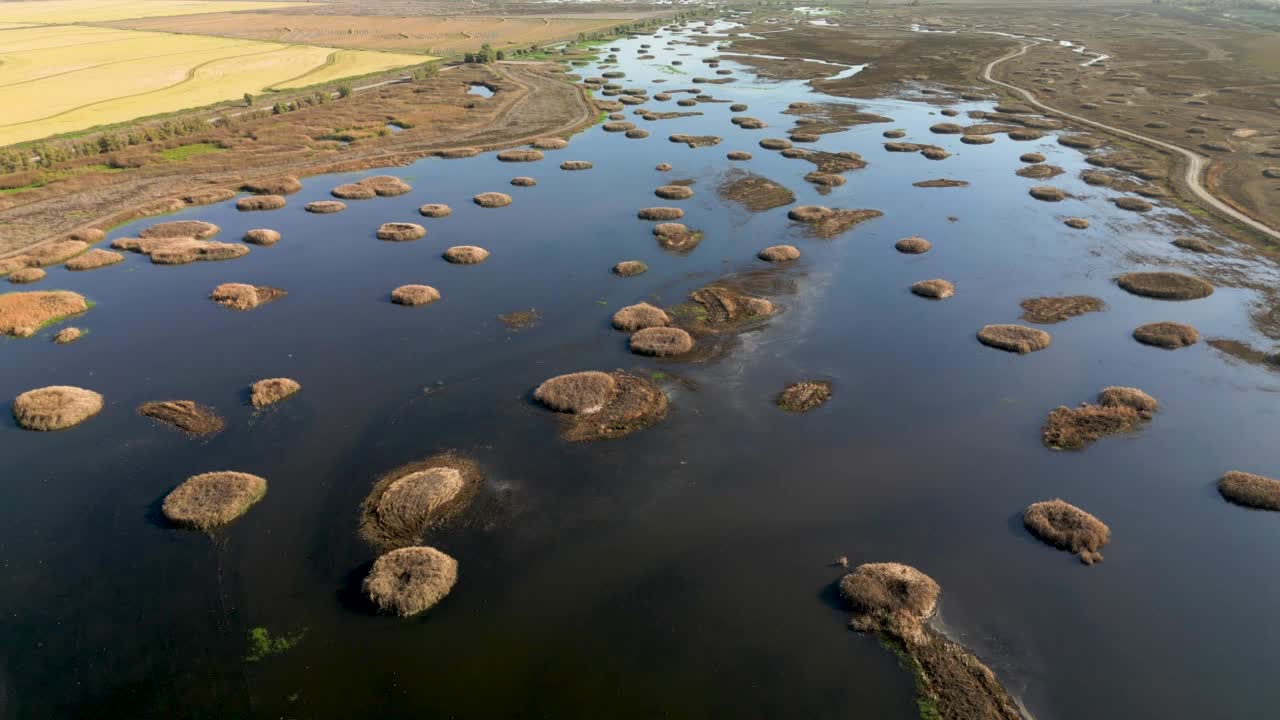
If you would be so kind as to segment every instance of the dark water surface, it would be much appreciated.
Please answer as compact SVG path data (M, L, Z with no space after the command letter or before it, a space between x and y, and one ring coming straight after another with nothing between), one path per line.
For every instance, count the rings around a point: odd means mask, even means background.
M755 147L759 138L784 136L794 118L780 114L794 100L838 102L794 82L762 82L728 62L739 82L705 89L771 124L754 132L730 125L728 104L701 104L702 117L638 123L653 135L640 141L592 128L537 164L431 159L394 171L415 187L402 197L351 202L341 215L311 216L301 208L342 182L385 171L309 178L283 211L238 214L230 203L180 213L219 224L230 243L255 226L281 230L284 240L234 261L163 268L131 254L122 265L81 274L54 267L39 288L77 290L98 303L78 324L90 334L68 347L37 338L0 342L0 398L50 384L83 385L106 395L105 412L71 431L38 434L0 425L0 652L0 704L5 718L466 717L915 717L911 678L873 638L848 632L830 560L909 562L935 577L944 589L941 625L981 656L1041 719L1265 717L1279 704L1280 577L1272 568L1280 521L1221 502L1212 484L1227 469L1280 474L1276 375L1225 361L1204 343L1171 353L1132 341L1134 326L1164 319L1193 323L1205 337L1251 338L1248 291L1222 287L1210 299L1174 304L1128 296L1111 282L1118 272L1192 261L1170 247L1172 206L1142 217L1113 208L1110 192L1078 181L1083 155L1045 140L974 147L928 133L936 108L899 99L860 104L895 121L825 136L816 148L860 151L871 164L824 197L801 178L814 166ZM376 553L355 536L357 507L379 473L450 448L477 458L488 481L465 523L426 539L459 560L461 578L450 596L420 618L374 617L359 600L358 584ZM763 270L754 253L779 241L797 244L804 258L758 279L784 311L712 363L684 364L633 357L608 319L618 307L643 300L670 305L723 274ZM673 403L666 422L622 440L569 446L528 395L541 380L566 371L619 368L658 374ZM1050 408L1088 400L1105 385L1138 385L1162 401L1162 412L1137 436L1104 440L1081 454L1042 448L1037 431ZM165 528L158 502L186 476L227 468L266 476L267 499L215 537ZM755 171L796 190L798 201L885 212L836 240L811 240L779 209L755 215L717 198L716 187L731 165ZM1051 327L1053 347L1022 358L980 346L973 335L984 323L1017 321L1024 296L1097 294L1109 309ZM1060 496L1103 518L1114 532L1104 563L1091 568L1028 537L1018 517L1027 503ZM625 87L688 88L712 48L667 47L663 38L619 41ZM194 441L135 414L141 401L187 397L216 407L229 422L223 434ZM661 251L635 210L679 203L705 240L686 257ZM1017 156L1036 149L1069 172L1050 182L1080 196L1054 205L1029 199ZM834 382L834 400L806 416L782 414L771 401L785 383L811 377ZM206 294L222 281L281 286L288 297L244 314L212 304ZM301 394L261 413L247 406L246 386L275 375L300 380ZM956 153L943 163L882 150L880 133L891 126ZM303 637L290 652L248 663L246 633L254 626ZM406 282L435 285L444 299L423 309L390 305L389 291ZM380 243L372 232L385 221L422 222L430 234L414 243ZM954 281L958 295L941 303L912 297L908 285L935 276ZM480 266L450 266L438 254L454 244L483 245L493 256ZM697 197L677 203L655 199L654 186L690 178ZM512 333L495 316L535 307L542 316L536 327ZM721 146L693 150L665 139L673 132L723 135ZM926 256L899 256L892 242L916 233L935 243ZM507 209L481 210L469 198L494 189L516 197ZM608 268L623 258L647 261L649 273L620 280ZM910 183L937 176L969 180L967 189L915 189ZM417 205L449 203L452 217L421 220ZM593 160L594 171L560 172L564 159ZM658 61L635 61L639 43L652 42ZM1060 224L1072 214L1092 219L1084 232ZM514 175L535 176L536 188L509 187ZM755 153L747 164L724 160L736 148ZM155 220L118 228L110 237L130 236ZM684 76L660 67L682 54Z

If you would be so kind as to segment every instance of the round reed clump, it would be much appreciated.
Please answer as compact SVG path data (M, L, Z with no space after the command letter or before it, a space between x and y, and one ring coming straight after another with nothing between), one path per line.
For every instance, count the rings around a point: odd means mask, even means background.
M787 385L784 389L775 399L775 404L780 408L789 412L807 412L827 402L832 395L832 387L830 383L825 381L803 381Z
M250 389L250 400L252 405L257 408L269 406L287 398L301 390L301 384L289 378L271 378L254 382Z
M1110 541L1110 529L1093 515L1060 499L1033 503L1024 510L1023 519L1025 527L1038 538L1051 545L1078 555L1083 563L1091 565L1103 559L1100 550Z
M941 148L935 147L925 147L920 150L921 155L930 160L943 160L950 157L950 153Z
M486 192L475 195L473 200L478 206L486 208L500 208L511 204L512 200L511 196L503 193L493 192Z
M1029 194L1034 198L1042 201L1053 202L1061 201L1067 197L1067 193L1059 188L1048 186L1036 186L1029 189Z
M979 332L977 336L980 342L987 346L1021 354L1029 353L1047 348L1051 342L1051 336L1045 331L1025 326L1010 324L985 325Z
M1032 152L1021 154L1019 160L1025 163L1039 163L1043 162L1047 159L1043 154Z
M833 217L835 212L829 208L822 206L800 206L792 209L787 213L790 220L801 222L818 222Z
M1242 506L1271 511L1280 511L1280 480L1240 471L1230 471L1220 478L1217 485L1219 492L1226 500Z
M49 386L24 392L16 397L12 406L12 413L18 425L24 429L36 431L54 431L69 428L79 424L103 410L103 395L92 391L72 386Z
M678 208L672 207L651 207L642 209L638 213L638 219L663 221L681 219L684 215L684 211Z
M138 233L138 237L147 239L160 238L193 238L203 240L213 236L220 232L220 228L216 225L202 221L187 220L185 221L174 221L159 223L146 228Z
M261 304L277 299L285 295L285 291L264 286L260 287L241 283L224 283L214 288L209 297L218 304L238 310L250 310Z
M952 283L943 279L931 279L916 282L910 288L911 292L916 295L932 299L945 299L953 296L955 292L955 288Z
M931 132L939 134L960 134L964 132L965 128L963 126L953 123L945 122L935 124L930 127Z
M906 131L902 129L892 129L882 132L883 137L890 139L899 139L906 136Z
M371 199L377 196L377 194L373 187L359 183L349 183L337 186L330 191L331 195L338 198L355 200L358 199Z
M751 153L743 151L732 151L726 154L726 158L732 161L745 161L753 159Z
M1113 200L1113 202L1117 208L1135 212L1146 212L1152 209L1152 204L1142 198L1130 197L1121 197Z
M242 184L241 189L248 192L260 195L287 195L295 193L302 189L302 184L298 178L291 176L283 176L279 177L252 181Z
M532 143L532 147L542 150L557 150L562 149L568 146L568 141L564 139L555 137L539 138Z
M305 211L314 214L331 214L340 212L348 208L344 203L337 201L313 201L304 206Z
M770 150L783 150L791 148L793 146L790 140L778 138L766 138L759 141L759 147Z
M287 202L283 196L277 195L256 195L258 196L245 197L238 200L236 204L236 208L241 211L263 211L280 209L286 206Z
M511 185L519 187L529 187L536 186L537 182L534 178L525 176L519 176L514 178L510 182Z
M417 224L404 222L390 222L380 225L375 234L378 239L393 242L405 242L420 239L427 234L426 229L422 226Z
M1212 244L1200 238L1186 237L1181 237L1171 241L1171 244L1179 248L1199 253L1212 253L1216 251L1216 247Z
M386 175L368 177L361 180L359 184L372 188L377 196L386 197L392 197L406 194L412 190L411 186L400 178Z
M473 157L481 153L480 148L470 147L462 147L437 151L435 154L444 159L459 159Z
M1086 229L1091 225L1087 219L1078 217L1072 217L1064 220L1064 224L1075 229Z
M612 318L612 323L615 328L625 331L632 332L648 328L669 326L672 321L670 315L662 309L651 304L642 302L634 305L627 306L617 311Z
M420 207L418 211L422 216L430 218L441 218L449 216L452 212L450 206L443 204L425 204Z
M46 277L47 274L45 270L38 268L21 268L12 272L8 276L9 282L13 284L27 284L36 282Z
M639 330L632 335L629 342L629 346L632 352L639 354L658 357L664 357L678 355L689 352L693 347L693 339L687 331L676 327L651 327Z
M397 287L391 292L391 301L396 304L407 306L417 306L429 304L438 301L441 297L439 291L429 285L410 284Z
M162 511L166 519L174 525L206 531L227 524L240 517L264 497L267 491L267 481L261 477L247 473L230 471L220 471L200 474L190 477L167 495L162 503Z
M1137 272L1120 275L1116 281L1121 288L1133 294L1159 299L1174 300L1184 300L1204 298L1212 294L1215 287L1206 281L1192 276L1174 272Z
M901 239L895 243L895 249L904 254L919 254L924 253L930 250L932 246L930 242L922 237L914 236Z
M483 248L476 246L465 245L450 247L443 252L442 257L450 263L459 264L477 264L482 262L489 257L489 252Z
M281 238L281 233L275 230L269 229L251 229L245 233L242 239L246 243L264 246L270 246L276 244Z
M796 260L800 257L801 253L795 246L783 244L767 247L761 250L757 256L762 260L770 262L784 262Z
M607 373L596 371L584 371L553 377L545 381L535 390L534 398L551 410L572 414L583 415L599 412L613 397L616 387L616 382L613 376Z
M457 560L432 547L416 546L393 550L379 557L374 563L362 584L363 592L379 611L392 612L402 617L408 617L428 610L449 594L457 580L458 571Z
M840 580L839 586L841 595L855 612L851 626L862 631L887 630L898 636L909 639L923 638L923 627L936 610L941 589L932 578L913 567L897 563L867 563L859 566Z
M577 161L565 161L560 164L560 169L566 171L575 171L588 170L593 168L593 163L589 161L575 160Z
M54 335L53 341L57 344L68 344L77 341L86 334L80 328L74 327L68 327L62 329Z
M692 198L695 194L692 188L680 185L664 185L655 189L654 193L657 197L665 199L679 200Z
M208 435L221 431L225 426L223 419L212 409L189 400L148 401L137 408L139 414L175 427L191 435Z
M824 187L834 187L846 184L846 178L839 174L814 171L809 173L804 176L805 180L816 185Z
M1169 349L1175 349L1193 345L1199 341L1199 333L1194 327L1181 323L1165 321L1142 325L1134 330L1133 337L1138 341L1144 344Z
M641 274L648 270L647 264L641 261L631 260L620 262L614 265L612 269L613 273L623 277L629 277Z
M748 105L739 103L735 104L731 104L729 108L731 112L744 112L748 110Z
M627 121L615 121L605 123L601 128L606 132L610 132L614 133L619 132L625 132L636 127L634 123Z
M1015 173L1021 177L1035 179L1049 179L1065 172L1061 167L1048 164L1032 164L1021 167Z
M655 166L655 170L662 172L667 172L672 170L672 164L663 162Z
M500 162L532 162L542 160L544 156L541 151L534 149L510 149L499 152L496 157Z

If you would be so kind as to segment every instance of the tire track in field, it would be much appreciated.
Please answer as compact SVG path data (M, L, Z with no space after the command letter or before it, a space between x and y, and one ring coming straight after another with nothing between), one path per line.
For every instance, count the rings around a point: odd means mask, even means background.
M0 128L12 127L47 121L89 108L122 100L126 100L167 91L193 81L197 72L202 69L215 63L280 52L296 49L290 46L264 51L230 56L212 59L194 66L188 70L184 79L171 85L156 89L97 101L69 109L44 117L29 119L14 123L0 124Z
M336 50L328 55L322 63L295 77L283 80L264 88L266 91L277 91L284 85L289 84L313 74L325 68L336 65L337 56L340 50Z

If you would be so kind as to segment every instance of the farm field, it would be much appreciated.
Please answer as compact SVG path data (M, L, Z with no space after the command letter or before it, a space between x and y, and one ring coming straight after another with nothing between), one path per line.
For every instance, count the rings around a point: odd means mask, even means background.
M0 143L5 145L192 107L198 107L279 88L292 88L417 64L429 59L424 55L344 50L323 47L77 26L58 26L8 30L0 41L0 106L7 108L0 126Z
M477 49L485 42L496 48L574 38L579 33L609 28L629 20L627 16L593 18L464 16L404 17L389 23L385 17L358 15L322 15L283 13L219 13L183 18L160 17L112 23L116 27L297 43L320 44L362 49L422 51L437 55Z
M289 7L303 3L208 0L37 0L29 2L0 2L0 30L11 24L56 24L86 22L98 22L156 16L179 16L237 10L252 10Z

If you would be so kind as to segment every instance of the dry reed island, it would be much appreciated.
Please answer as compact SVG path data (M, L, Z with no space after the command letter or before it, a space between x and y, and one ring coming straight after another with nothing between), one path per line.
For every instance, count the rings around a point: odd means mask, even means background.
M896 718L995 720L1138 712L1122 703L1146 696L1155 715L1224 695L1223 715L1259 715L1275 703L1238 685L1204 688L1198 658L1245 656L1227 644L1237 616L1255 636L1277 630L1257 573L1280 523L1280 454L1267 435L1280 353L1280 5L1244 0L1046 6L1023 0L999 4L559 3L231 0L34 0L0 6L0 179L0 344L13 352L5 378L13 424L0 449L30 475L10 498L14 576L0 585L32 661L12 670L20 717L49 717L118 700L123 714L158 715L173 687L199 714L342 717L394 684L389 714L430 708L443 715L566 714L564 689L593 714L731 714L709 699L731 694L751 707L843 708L880 691L823 674L886 650L915 690ZM1204 623L1179 590L1197 572L1233 607L1223 626L1171 654L1148 638L1158 687L1110 677L1138 623ZM147 597L148 624L128 639L141 570L196 606L175 631L164 597ZM1192 568L1161 557L1153 495L1204 557ZM1135 578L1163 602L1117 627L1117 578ZM70 626L93 635L101 678L66 671ZM733 687L685 669L710 663L704 645L740 658ZM166 662L151 685L128 671L156 650L161 635ZM262 621L315 625L274 639ZM1095 636L1092 662L1081 668L1073 643ZM341 671L354 681L337 697L322 678ZM706 623L704 598L737 600ZM744 646L741 621L771 624ZM471 674L509 679L476 693ZM97 545L116 537L128 568ZM212 692L191 692L190 677L215 678ZM836 611L853 633L822 625ZM1049 627L1027 609L1057 610ZM225 651L247 635L250 653Z

